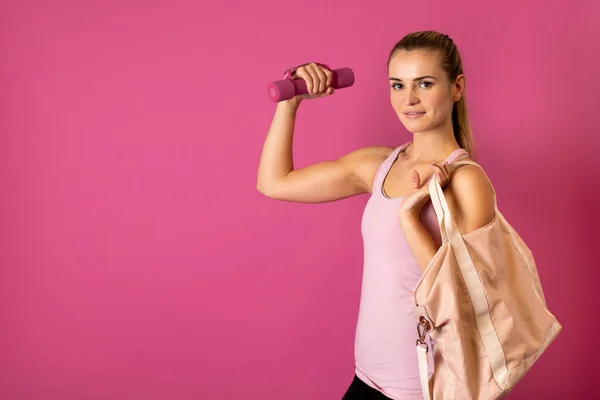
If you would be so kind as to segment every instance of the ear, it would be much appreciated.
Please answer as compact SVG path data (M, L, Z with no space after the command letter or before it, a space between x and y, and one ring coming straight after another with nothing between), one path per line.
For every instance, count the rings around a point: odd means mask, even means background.
M466 78L464 74L460 74L456 79L453 85L453 101L455 102L459 101L462 97L464 93L466 84Z

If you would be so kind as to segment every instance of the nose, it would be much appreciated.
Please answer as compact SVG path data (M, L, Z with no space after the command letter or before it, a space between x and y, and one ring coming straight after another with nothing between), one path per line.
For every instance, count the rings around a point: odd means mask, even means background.
M410 106L415 104L419 101L416 95L416 91L411 87L410 87L405 90L405 100L406 104Z

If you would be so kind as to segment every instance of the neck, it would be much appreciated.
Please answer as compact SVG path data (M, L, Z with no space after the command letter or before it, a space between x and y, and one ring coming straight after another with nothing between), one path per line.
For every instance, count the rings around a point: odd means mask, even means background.
M413 162L440 162L446 158L450 153L460 147L455 139L451 124L450 127L444 126L428 131L413 133L413 138L412 142L406 150L406 156Z

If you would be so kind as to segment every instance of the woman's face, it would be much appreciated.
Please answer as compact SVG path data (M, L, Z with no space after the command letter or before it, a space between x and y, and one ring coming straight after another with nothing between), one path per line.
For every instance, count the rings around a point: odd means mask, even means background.
M460 99L464 86L464 75L460 75L452 85L446 73L442 68L439 56L434 52L423 50L406 51L402 50L396 52L389 63L389 82L391 89L390 94L391 104L402 123L411 132L423 132L444 124L451 126L451 113L454 102ZM409 115L410 112L420 113L417 115Z

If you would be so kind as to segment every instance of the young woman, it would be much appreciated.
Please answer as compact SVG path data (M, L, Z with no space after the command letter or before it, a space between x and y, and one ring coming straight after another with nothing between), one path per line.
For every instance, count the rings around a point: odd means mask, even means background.
M294 169L292 155L292 141L296 112L302 101L332 95L336 91L330 86L332 73L315 62L296 69L295 77L306 80L309 93L278 103L274 117L264 145L259 165L257 189L269 198L297 202L316 203L333 201L364 193L371 193L363 215L364 264L360 306L355 338L355 376L343 399L422 399L417 356L415 348L417 318L413 315L411 294L421 275L441 245L441 237L437 220L428 192L428 180L434 178L439 180L459 230L463 235L491 222L494 213L493 192L483 171L472 165L453 168L453 162L474 157L465 96L465 78L458 49L449 36L431 31L410 33L398 42L391 51L388 62L391 105L407 130L412 133L412 140L397 147L374 146L358 149L335 160L321 162L302 168Z

